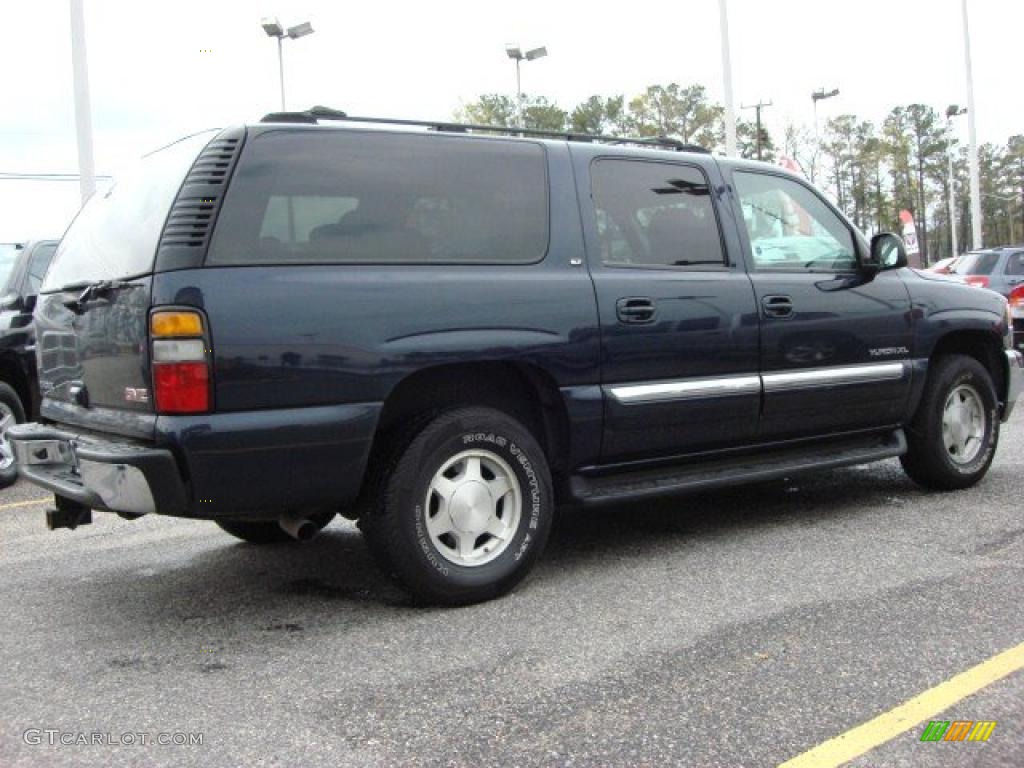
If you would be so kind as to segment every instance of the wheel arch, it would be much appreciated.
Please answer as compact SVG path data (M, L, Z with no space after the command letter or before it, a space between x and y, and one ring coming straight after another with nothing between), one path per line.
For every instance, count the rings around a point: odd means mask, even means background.
M938 339L929 356L929 369L933 366L935 361L944 355L961 354L973 358L986 368L992 378L998 399L1002 408L1007 396L1007 365L1002 340L995 334L990 331L979 329L961 329L949 331Z
M440 364L423 368L406 375L392 388L383 404L369 454L367 474L357 508L362 508L367 492L371 491L373 467L386 460L393 440L412 420L428 414L471 405L492 407L507 413L518 420L534 435L544 452L553 475L560 478L567 473L570 435L568 410L554 377L539 365L517 361L481 361L466 363Z

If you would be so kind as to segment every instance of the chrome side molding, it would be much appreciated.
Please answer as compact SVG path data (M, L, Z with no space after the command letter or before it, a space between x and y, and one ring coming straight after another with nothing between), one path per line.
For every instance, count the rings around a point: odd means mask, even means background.
M771 392L827 385L838 385L898 380L904 377L907 368L902 361L890 363L853 365L816 369L809 369L762 375L765 391Z
M619 386L614 386L609 389L612 396L621 403L629 404L676 400L704 399L702 398L755 394L761 391L761 378L757 375L741 375L710 379L697 379Z
M699 378L608 386L606 390L616 401L625 405L746 395L828 386L900 380L908 374L910 360L896 362L860 364L762 374L754 373L712 378Z

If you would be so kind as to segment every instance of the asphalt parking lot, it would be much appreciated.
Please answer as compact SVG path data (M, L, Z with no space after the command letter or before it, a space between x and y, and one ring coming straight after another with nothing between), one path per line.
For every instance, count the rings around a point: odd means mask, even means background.
M561 515L543 562L528 581L506 599L458 610L416 608L374 569L355 526L338 519L314 543L258 548L237 542L211 524L155 518L127 522L106 514L78 531L47 532L40 490L22 483L0 494L0 765L505 766L776 766L883 713L1024 640L1024 483L1024 412L1007 424L992 472L979 487L959 494L928 494L911 485L894 462L696 497ZM919 742L922 724L854 760L856 766L1024 766L1024 672L1016 671L930 718L998 721L988 742ZM202 745L123 743L125 734L202 734ZM60 745L61 734L81 733L118 743Z

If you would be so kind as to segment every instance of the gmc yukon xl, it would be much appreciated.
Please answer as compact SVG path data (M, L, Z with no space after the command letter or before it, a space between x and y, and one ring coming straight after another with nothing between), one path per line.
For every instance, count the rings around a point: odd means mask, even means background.
M966 488L984 477L1022 384L1022 356L1012 348L1012 322L1003 296L908 269L901 239L885 233L868 240L808 182L775 166L721 157L665 139L626 139L356 118L316 108L267 116L262 123L191 136L144 158L136 172L87 203L61 242L35 308L42 416L8 431L22 477L56 494L48 525L71 528L90 521L92 510L208 519L239 539L258 544L307 539L339 513L357 521L381 567L422 600L450 604L485 600L511 589L540 557L558 503L593 505L756 481L897 457L913 481L937 491Z

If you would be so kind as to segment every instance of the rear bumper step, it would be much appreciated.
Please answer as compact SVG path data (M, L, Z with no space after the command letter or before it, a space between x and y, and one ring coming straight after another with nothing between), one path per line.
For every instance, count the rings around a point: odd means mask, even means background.
M601 477L574 476L570 481L570 490L573 498L586 505L597 505L766 481L811 471L862 464L903 455L908 450L905 435L902 429L875 436L861 437L764 454L678 466L672 466Z
M139 514L157 512L172 514L183 512L187 505L187 494L173 455L167 450L118 441L114 442L34 423L27 423L11 427L6 434L13 448L20 474L26 479L60 496L90 509Z

